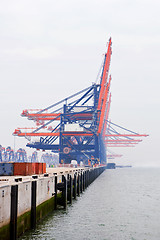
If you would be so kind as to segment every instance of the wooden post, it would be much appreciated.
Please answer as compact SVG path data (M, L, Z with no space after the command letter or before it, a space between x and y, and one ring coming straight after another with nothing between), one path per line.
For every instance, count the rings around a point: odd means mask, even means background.
M78 178L77 191L77 195L80 196L80 176L78 172Z
M94 180L94 169L92 169L92 183Z
M74 188L73 195L74 199L76 199L77 189L77 177L75 173L74 175Z
M90 170L88 170L88 184L89 186L91 182L90 181Z
M80 191L82 194L83 190L83 176L81 171L80 180Z
M12 185L11 188L11 209L10 224L10 240L16 240L17 238L17 220L18 204L18 185Z
M64 187L62 192L63 202L64 209L68 208L67 207L67 180L65 176L63 174L62 176L62 180L64 184Z
M36 181L32 181L31 196L31 227L32 229L36 228L36 195L37 183Z
M72 204L73 190L73 182L72 177L70 174L69 181L69 203Z
M56 211L57 207L57 176L55 176L55 194L54 199L55 197L54 202L54 208Z
M83 192L85 189L85 170L83 173Z
M89 183L89 177L88 173L89 175L89 170L87 170L86 173L86 187L88 187Z

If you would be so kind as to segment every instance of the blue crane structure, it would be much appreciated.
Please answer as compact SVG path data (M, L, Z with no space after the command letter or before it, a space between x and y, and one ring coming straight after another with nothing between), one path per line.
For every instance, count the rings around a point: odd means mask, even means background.
M80 160L87 164L89 160L96 163L106 164L107 158L106 142L109 138L113 138L110 133L106 135L110 124L108 120L111 100L110 86L111 82L111 75L109 75L109 70L112 51L112 43L110 38L107 46L107 50L105 54L99 84L95 83L79 92L72 95L44 109L32 111L30 110L24 110L20 116L26 117L30 120L36 121L37 129L32 128L30 132L27 131L28 129L24 132L20 128L16 129L13 134L17 136L25 137L31 141L31 137L39 137L39 141L29 142L26 147L44 150L50 150L55 153L59 153L59 163L70 163L73 159L80 163ZM143 135L137 134L137 136L145 136Z

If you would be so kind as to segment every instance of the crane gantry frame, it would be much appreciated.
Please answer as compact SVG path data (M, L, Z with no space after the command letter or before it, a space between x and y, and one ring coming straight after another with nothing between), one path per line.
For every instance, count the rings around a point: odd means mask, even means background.
M94 83L89 87L62 100L44 109L32 111L30 110L24 110L20 116L27 117L27 118L36 122L37 128L29 132L19 128L15 130L13 134L20 137L26 137L27 139L33 137L39 137L38 141L28 143L27 147L45 150L51 150L56 153L59 153L59 163L70 163L72 159L76 159L78 163L81 161L88 161L88 159L105 164L107 160L106 147L119 146L133 146L141 141L132 138L134 137L142 137L148 135L134 133L130 131L126 134L121 134L113 129L112 124L108 119L111 101L110 84L111 86L111 75L109 75L109 69L111 60L112 48L112 42L110 37L108 44L107 51L104 57L104 61L99 84Z

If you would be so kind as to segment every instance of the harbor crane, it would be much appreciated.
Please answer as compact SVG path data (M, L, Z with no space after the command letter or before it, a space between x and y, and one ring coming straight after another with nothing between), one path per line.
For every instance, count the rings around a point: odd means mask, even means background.
M13 133L15 136L24 137L30 140L26 146L32 148L44 150L50 150L55 153L59 153L59 163L69 163L73 160L77 160L79 164L81 160L86 164L90 161L94 161L96 163L106 164L107 160L107 148L115 145L120 146L133 146L142 141L134 139L134 137L146 137L146 134L139 134L131 132L127 132L127 134L121 134L113 128L113 123L109 121L109 113L111 101L111 94L110 90L112 78L109 73L112 51L112 42L110 37L107 46L107 50L104 56L104 60L99 81L99 83L94 83L90 86L66 98L43 109L29 110L23 110L21 116L33 121L36 123L36 128L29 129L25 128L22 129L18 128ZM38 141L31 141L32 137L38 137Z

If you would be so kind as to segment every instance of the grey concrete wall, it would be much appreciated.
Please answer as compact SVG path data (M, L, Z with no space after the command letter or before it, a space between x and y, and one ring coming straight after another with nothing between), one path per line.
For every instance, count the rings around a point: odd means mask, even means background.
M26 212L27 212L31 210L31 191L32 181L37 181L37 190L36 197L37 199L36 204L37 206L44 202L52 197L55 192L55 176L51 175L53 176L44 177L40 176L39 177L38 179L32 179L32 177L26 179L26 177L22 177L22 181L16 183L14 179L18 177L12 177L8 179L8 185L6 185L0 186L0 228L9 223L10 221L11 201L11 185L16 184L18 185L18 216L20 216ZM57 182L61 182L62 180L62 176L61 174L57 176Z
M55 178L54 176L52 177L48 177L42 178L38 180L37 181L37 206L47 200L51 198L53 193L55 192L55 185L54 187L55 182Z
M0 186L0 228L5 225L9 223L10 221L10 207L11 193L10 195L11 191L11 187L10 185L6 185L4 186Z
M31 210L31 181L26 181L28 182L24 182L18 183L18 216L19 216L30 210Z

